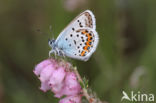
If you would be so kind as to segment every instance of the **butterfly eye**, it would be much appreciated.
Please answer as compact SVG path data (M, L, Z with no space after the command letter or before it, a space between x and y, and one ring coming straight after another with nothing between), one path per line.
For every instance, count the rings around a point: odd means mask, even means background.
M48 41L49 45L52 45L53 42L51 42L53 41L49 39Z
M52 41L50 41L50 45L52 45Z
M48 41L49 45L49 46L54 47L55 43L55 40L53 39Z

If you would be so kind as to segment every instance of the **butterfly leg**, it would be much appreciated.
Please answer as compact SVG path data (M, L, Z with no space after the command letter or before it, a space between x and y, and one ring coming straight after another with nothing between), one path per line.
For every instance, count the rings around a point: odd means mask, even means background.
M65 53L61 50L57 48L56 47L57 54L58 56L62 56L65 57Z
M66 59L65 53L61 50L59 52L60 55L58 56L61 56L63 60L67 60Z
M51 50L50 52L49 50L49 56L50 58L52 53L53 55L53 52L56 56L56 51L55 50Z
M58 57L59 56L63 56L63 52L61 50L57 50Z
M65 53L63 51L59 51L61 52L61 57L62 55L65 59Z

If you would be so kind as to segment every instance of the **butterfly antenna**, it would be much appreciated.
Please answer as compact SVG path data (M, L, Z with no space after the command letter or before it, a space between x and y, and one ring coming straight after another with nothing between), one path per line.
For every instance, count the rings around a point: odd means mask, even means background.
M52 39L54 39L54 35L52 31L52 25L49 26L50 34L52 34Z

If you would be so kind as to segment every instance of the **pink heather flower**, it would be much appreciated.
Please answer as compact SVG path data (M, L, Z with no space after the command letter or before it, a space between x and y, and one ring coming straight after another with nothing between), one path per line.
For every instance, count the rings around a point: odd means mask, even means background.
M63 94L68 95L75 95L79 93L80 93L81 89L81 87L74 72L69 72L66 77L65 80L65 85L63 90Z
M49 84L52 86L57 85L59 85L61 82L62 84L62 82L64 79L66 72L65 73L65 68L61 67L57 68L54 72L53 70L53 74L50 78Z
M42 69L41 73L40 71L40 77L39 78L41 82L49 81L49 80L51 76L55 70L55 67L52 63L48 65L43 68L45 69Z
M54 96L58 98L60 98L64 95L63 92L63 88L64 84L62 83L63 84L53 86L51 90L53 92L54 92L55 95Z
M65 69L66 68L60 67L58 68L54 71L52 76L50 78L49 84L52 88L52 90L55 94L55 98L56 97L60 98L63 94L61 93L62 91L62 89L64 85L63 79L64 80L66 74Z
M60 100L59 103L81 103L81 96L77 95L78 96L68 96Z
M77 95L79 95L81 91L81 87L74 72L71 72L70 69L70 63L64 62L60 62L53 59L48 59L43 61L36 66L34 71L35 75L39 76L40 82L41 80L41 85L40 89L45 92L48 90L50 90L55 93L55 97L60 98L64 95L67 96L67 97L61 100L60 99L60 103L80 103L81 98L82 97Z
M42 90L43 92L47 92L45 91L50 90L51 87L49 86L47 81L45 82L41 82L41 85L40 90Z
M42 63L37 64L34 71L32 71L36 74L35 75L39 76L41 71L43 71L41 70L45 68L44 67L50 64L51 64L51 63L50 59L48 59L41 62Z
M45 60L40 63L36 66L34 71L33 71L35 75L40 76L39 78L41 82L41 86L40 89L45 92L46 92L46 91L51 89L48 83L49 79L51 76L53 72L56 67L56 62L55 61L51 59L46 59L48 60Z

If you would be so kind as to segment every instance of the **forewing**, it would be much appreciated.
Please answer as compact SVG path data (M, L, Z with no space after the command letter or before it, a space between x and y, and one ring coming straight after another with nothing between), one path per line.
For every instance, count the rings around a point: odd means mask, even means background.
M88 28L95 30L96 29L95 18L93 14L90 10L87 10L83 12L79 15L66 26L65 28L60 34L57 38L56 41L56 43L60 41L61 38L64 38L64 36L69 35L72 33L75 33L77 29Z
M92 12L88 10L86 10L77 17L64 29L56 40L56 44L59 49L61 48L63 52L64 52L66 56L77 59L85 61L87 61L92 54L95 50L97 46L98 42L98 35L96 31L95 18Z

